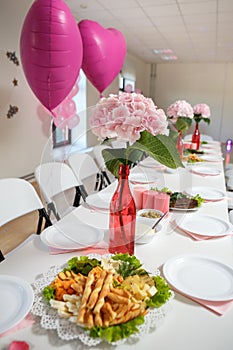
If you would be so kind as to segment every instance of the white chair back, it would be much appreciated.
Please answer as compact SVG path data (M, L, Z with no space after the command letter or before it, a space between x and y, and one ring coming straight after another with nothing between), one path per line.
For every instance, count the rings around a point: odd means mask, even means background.
M43 221L45 218L45 227L46 227L52 224L40 198L32 184L27 181L23 179L15 178L4 178L0 180L0 226L2 226L26 214L28 214L38 209L38 214L37 235L41 232ZM4 260L4 256L0 250L0 261Z
M43 208L43 204L38 195L32 184L25 180L17 178L5 178L0 180L0 226L28 213Z
M74 199L76 190L79 184L72 170L67 163L59 162L47 162L49 163L40 164L35 170L35 178L39 185L40 189L48 207L49 215L51 211L52 211L57 219L74 209L73 204ZM69 190L73 191L69 194L70 199L66 198L64 201L64 193ZM67 203L72 200L72 203ZM57 206L56 203L56 198L57 200Z
M104 187L103 184L102 174L96 163L92 157L86 153L72 153L68 158L68 162L74 173L80 186L81 190L81 194L84 202L88 194L98 191Z
M83 180L99 173L99 170L95 162L91 156L85 153L74 153L69 156L68 161L68 162L74 173L80 185L83 184Z

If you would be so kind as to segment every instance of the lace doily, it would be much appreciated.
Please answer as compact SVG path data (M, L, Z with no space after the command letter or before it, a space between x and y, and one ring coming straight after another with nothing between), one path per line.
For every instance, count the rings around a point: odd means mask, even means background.
M59 338L68 341L78 339L87 346L94 346L104 341L103 339L90 337L89 332L83 328L77 325L72 323L67 319L59 317L56 310L52 308L44 299L42 293L43 289L51 283L59 272L65 267L63 266L53 266L33 283L34 294L34 303L31 312L36 316L41 317L41 327L47 330L56 330ZM120 345L127 341L132 341L134 342L159 326L162 321L171 308L171 303L174 297L173 291L170 299L165 304L158 308L149 308L147 315L145 317L145 322L138 327L139 332L132 334L129 338L125 338L110 344L115 345ZM91 258L96 258L100 260L104 257L111 257L107 255L102 256L93 254L88 256ZM152 275L160 275L159 269Z

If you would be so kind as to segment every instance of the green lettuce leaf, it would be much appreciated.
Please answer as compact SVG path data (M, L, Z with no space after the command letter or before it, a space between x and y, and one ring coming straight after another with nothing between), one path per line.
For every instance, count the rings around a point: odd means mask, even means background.
M158 276L154 276L153 279L154 279L156 290L157 288L157 293L155 294L150 298L146 300L146 303L148 307L159 307L163 305L166 301L168 301L171 296L171 292L170 288L166 282L162 277Z
M146 270L140 267L142 266L142 265L139 259L137 259L134 255L130 255L129 253L124 254L122 253L118 253L120 254L115 254L112 258L113 260L117 260L122 262L119 266L119 267L117 271L125 280L126 277L138 274L139 275L148 274Z
M93 327L90 331L90 336L95 338L97 337L105 340L112 343L124 338L128 338L131 334L138 332L138 326L144 323L144 316L140 316L138 317L133 319L125 323L118 325L111 326L103 328L101 327Z
M90 258L86 256L82 256L78 257L74 257L68 261L68 268L64 268L64 271L69 270L71 270L76 273L80 273L86 276L87 276L90 271L95 267L97 266L101 266L101 261L98 261L100 260L94 258Z
M45 300L49 301L51 299L55 299L55 289L52 287L48 286L44 288L42 292L43 296L44 296Z

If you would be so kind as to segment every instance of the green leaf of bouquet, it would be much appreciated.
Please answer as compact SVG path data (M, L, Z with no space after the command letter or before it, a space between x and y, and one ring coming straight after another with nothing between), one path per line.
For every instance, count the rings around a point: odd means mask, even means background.
M175 142L168 136L164 135L160 135L154 136L147 131L143 131L139 140L129 147L139 149L145 152L150 156L162 164L170 168L183 167L180 157L179 152L177 151Z
M129 147L127 148L119 148L115 149L109 148L103 150L102 152L105 162L105 164L107 168L114 176L118 178L119 176L118 172L120 164L128 164L129 166L137 162L142 157L143 153L143 151L139 149L134 149Z
M187 117L179 117L176 122L176 126L177 130L181 131L185 131L190 127L192 123L192 119Z
M209 125L210 123L210 118L203 118L202 120L205 122Z

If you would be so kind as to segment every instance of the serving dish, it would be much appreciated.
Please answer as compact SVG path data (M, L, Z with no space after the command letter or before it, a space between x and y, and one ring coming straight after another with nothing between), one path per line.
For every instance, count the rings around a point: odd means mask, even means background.
M142 267L140 262L136 257L125 254L115 255L106 255L102 256L93 254L87 256L71 258L68 262L61 266L53 266L35 281L33 285L34 289L35 301L32 309L32 313L41 318L40 323L43 329L52 330L56 330L58 337L66 341L77 339L86 345L91 346L97 345L104 341L116 346L124 343L129 339L134 342L154 330L159 325L170 309L170 305L174 297L174 294L160 274L159 270L153 271L153 276L148 274L146 270ZM84 285L83 284L84 292L80 292L80 300L76 305L76 309L72 308L74 314L75 312L75 322L71 322L70 317L61 317L62 313L58 313L58 309L50 306L56 304L56 296L51 305L44 297L46 291L47 296L56 278L64 279L60 273L65 274L71 272L70 267L75 265L81 261L81 266L85 268L90 267L89 259L100 262L103 269L107 276L102 283L104 287L100 287L95 306L102 300L99 296L103 295L103 302L106 303L106 298L110 298L110 294L117 288L117 284L109 285L111 293L105 291L107 280L112 272L116 279L113 267L117 269L121 266L121 275L124 279L116 280L119 283L127 283L127 272L133 277L134 273L131 271L137 271L136 275L136 279L140 281L148 276L149 280L154 280L156 284L157 290L150 292L152 296L147 299L146 314L131 319L134 325L133 328L128 326L127 322L120 323L117 325L102 327L85 327L76 323L77 317L80 321L80 317L79 310L82 315L84 306L85 312L89 312L85 304L86 299L91 311L93 310L89 303L91 297L86 298L86 292L93 283L94 288L90 293L96 294L97 283L102 277L98 278L90 283L91 276L95 274L100 265L93 267L91 261L91 267L87 272ZM114 304L110 303L118 316L122 311L122 315L126 314L129 318L131 313L119 306L115 309ZM127 288L130 300L126 306L131 308L131 290ZM83 274L79 273L79 278L83 278ZM105 314L101 310L101 317ZM113 266L111 261L115 258ZM83 265L83 260L85 260L86 265ZM141 291L138 297L141 298ZM78 310L77 316L75 310ZM124 329L127 329L126 335ZM101 318L103 322L105 318ZM81 282L77 284L80 286ZM119 326L121 330L119 333ZM142 272L145 271L146 275ZM109 320L115 319L114 317Z

